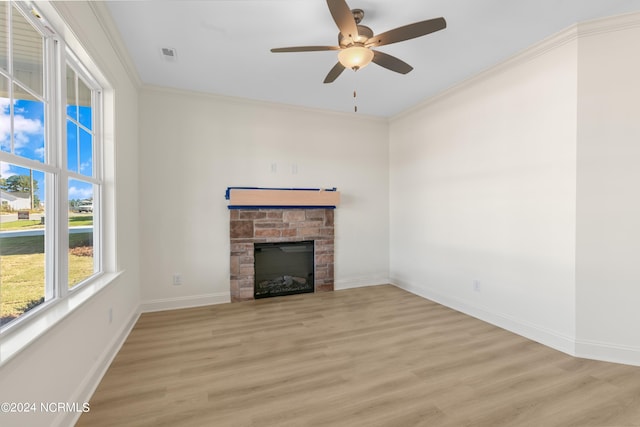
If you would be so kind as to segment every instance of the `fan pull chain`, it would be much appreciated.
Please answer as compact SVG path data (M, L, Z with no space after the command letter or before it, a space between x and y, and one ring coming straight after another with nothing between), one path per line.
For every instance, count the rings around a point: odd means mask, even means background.
M353 93L354 103L354 112L357 113L358 109L356 101L357 95L357 93L355 89Z

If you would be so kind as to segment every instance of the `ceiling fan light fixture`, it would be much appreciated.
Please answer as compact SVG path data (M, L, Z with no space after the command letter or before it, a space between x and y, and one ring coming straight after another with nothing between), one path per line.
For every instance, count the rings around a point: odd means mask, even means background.
M372 60L374 56L374 52L370 49L363 46L354 45L341 50L338 54L338 60L345 68L349 68L354 70L358 70L368 65Z
M350 9L345 0L327 0L329 11L339 30L338 39L338 46L303 46L271 49L271 52L302 52L338 50L338 61L331 69L322 83L332 83L346 69L359 70L372 62L391 71L402 74L408 74L413 68L409 64L393 56L373 48L400 42L423 36L446 28L446 20L442 17L421 21L395 28L376 35L371 28L360 24L364 16L364 12L360 9Z

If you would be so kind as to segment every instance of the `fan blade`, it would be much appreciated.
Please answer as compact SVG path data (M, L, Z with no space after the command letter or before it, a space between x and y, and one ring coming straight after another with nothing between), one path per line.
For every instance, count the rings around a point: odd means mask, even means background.
M392 71L402 74L406 74L413 70L413 67L401 60L395 57L379 51L374 51L374 56L372 62Z
M367 46L379 46L386 45L411 39L429 34L446 28L446 22L443 17L422 21L396 28L370 38L365 44Z
M345 1L346 0L327 0L328 7L333 18L343 37L348 38L356 38L358 34L357 26L351 10Z
M276 48L271 49L271 52L275 53L290 52L300 52L319 51L323 51L340 50L340 46L302 46L298 47L294 47Z
M324 83L331 83L336 80L339 76L344 70L345 68L339 61L330 71L327 75L324 81Z

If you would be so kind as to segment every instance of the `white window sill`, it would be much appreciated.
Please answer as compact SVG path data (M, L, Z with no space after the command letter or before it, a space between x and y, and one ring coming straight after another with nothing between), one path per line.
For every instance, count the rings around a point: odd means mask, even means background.
M122 273L120 271L115 273L105 273L75 291L69 293L67 297L61 300L55 302L49 307L43 308L42 312L34 313L34 317L30 319L25 319L24 324L20 324L5 332L0 338L0 367L23 350L67 316L86 301L106 287Z

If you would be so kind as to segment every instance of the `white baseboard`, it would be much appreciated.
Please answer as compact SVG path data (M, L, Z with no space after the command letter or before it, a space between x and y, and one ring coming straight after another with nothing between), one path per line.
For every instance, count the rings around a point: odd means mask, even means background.
M141 314L137 307L130 315L128 320L123 326L120 331L106 348L102 358L95 364L93 369L89 372L74 394L68 401L71 402L89 402L110 365L126 340ZM71 426L75 425L82 414L73 411L61 412L59 416L54 420L53 426Z
M377 275L354 277L334 281L334 289L339 290L371 286L389 284L389 279L387 276Z
M583 340L576 340L576 356L578 357L616 363L631 365L636 366L640 366L640 348L636 347L615 345L615 344Z
M574 339L557 332L513 317L509 315L491 312L484 308L464 301L437 293L432 290L406 283L396 279L390 279L393 285L419 296L443 305L514 333L570 355L575 356L575 343Z
M140 312L144 313L149 312L169 310L187 308L218 304L229 303L231 300L229 293L212 293L214 294L197 295L172 298L158 299L142 302L140 306Z

